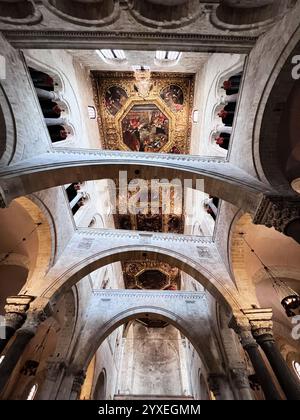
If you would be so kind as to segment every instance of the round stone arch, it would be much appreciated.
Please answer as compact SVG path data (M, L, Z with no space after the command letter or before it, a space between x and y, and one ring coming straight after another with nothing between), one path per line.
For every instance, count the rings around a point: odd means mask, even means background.
M35 195L31 195L27 197L19 197L16 201L29 215L35 223L42 223L37 229L38 243L38 252L35 267L29 271L28 279L23 289L25 294L27 287L30 287L30 283L45 276L46 273L53 264L54 262L56 250L56 233L54 220L50 212L39 198Z
M60 271L60 275L56 269L53 273L49 272L49 276L46 280L49 286L42 291L39 284L33 286L30 293L54 302L58 300L63 294L83 278L92 272L102 267L112 263L124 260L149 258L158 261L166 262L180 269L188 274L200 283L219 302L221 306L225 306L229 311L238 311L243 307L242 298L235 289L225 285L222 279L206 269L196 261L177 252L155 246L143 245L139 246L122 246L98 253L92 255L77 262L73 262L71 267L65 271L65 267Z
M298 112L293 103L298 97L300 81L295 79L297 62L294 57L300 56L300 28L293 35L278 59L267 82L256 114L253 135L253 154L255 161L255 165L259 173L261 179L265 180L280 192L284 194L291 190L290 182L295 178L300 175L300 166L296 159L291 160L292 154L298 151L295 149L296 143L295 135L297 131ZM284 139L281 137L284 131Z
M16 148L16 127L15 120L11 106L4 90L3 86L0 83L0 159L1 165L5 166L10 164L14 156ZM5 58L0 56L0 64L0 65L6 64L1 62Z
M172 325L182 333L191 343L195 349L208 372L219 373L223 372L222 363L210 349L209 344L207 340L203 340L201 334L199 334L200 329L195 327L193 321L189 322L183 319L177 313L162 308L150 306L139 306L129 308L125 311L116 314L116 316L105 324L90 332L90 339L86 340L83 347L76 353L72 363L73 367L72 371L79 371L87 369L88 366L97 350L103 342L115 329L128 322L136 319L148 317L148 318L159 319Z
M196 188L198 182L198 188L213 196L229 202L237 207L254 214L261 199L262 194L277 194L270 187L228 163L212 159L202 160L196 157L188 157L171 155L145 154L129 152L90 152L68 149L61 149L51 153L41 155L38 159L34 158L31 162L27 162L11 166L1 173L1 186L5 194L2 191L3 201L7 203L18 196L25 195L48 188L71 183L76 179L85 180L107 179L108 172L111 180L118 178L122 172L127 174L127 179L157 179L180 180L183 187L185 181L189 181L189 187Z

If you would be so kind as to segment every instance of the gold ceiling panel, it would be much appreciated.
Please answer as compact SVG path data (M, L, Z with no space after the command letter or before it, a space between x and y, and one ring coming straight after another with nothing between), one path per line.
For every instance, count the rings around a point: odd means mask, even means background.
M175 153L185 154L189 152L191 129L191 116L193 103L194 85L194 76L190 74L168 73L151 73L148 88L141 90L133 72L92 72L95 101L98 111L98 120L103 149L118 150Z

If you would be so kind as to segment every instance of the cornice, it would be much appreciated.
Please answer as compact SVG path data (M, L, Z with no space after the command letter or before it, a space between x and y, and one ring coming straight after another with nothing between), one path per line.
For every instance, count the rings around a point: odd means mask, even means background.
M81 236L93 236L109 238L129 239L152 240L156 241L179 242L183 243L204 244L213 244L212 237L201 237L184 235L180 234L154 233L148 232L150 233L135 231L136 232L128 231L103 229L83 228L78 228L77 233Z
M122 32L112 31L81 31L39 30L26 30L22 29L18 30L11 30L7 29L2 32L8 40L16 47L31 48L45 46L52 47L55 45L61 48L82 48L87 45L91 49L94 43L99 47L99 43L103 45L109 45L109 42L119 43L125 46L133 46L137 47L138 42L143 43L143 50L145 47L145 43L149 42L149 50L152 44L162 42L165 44L179 42L182 50L210 52L213 47L215 52L223 52L236 50L234 52L246 53L250 51L257 41L257 36L253 36L221 34L170 33L164 32L132 32L126 31Z

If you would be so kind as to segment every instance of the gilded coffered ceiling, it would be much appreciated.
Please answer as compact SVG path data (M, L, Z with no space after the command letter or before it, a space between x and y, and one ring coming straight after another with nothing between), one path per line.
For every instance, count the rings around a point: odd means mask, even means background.
M194 90L194 75L181 73L152 73L144 69L138 72L104 72L96 71L92 72L92 79L95 101L98 112L98 121L102 145L104 149L143 152L183 154L189 153L191 130L191 119ZM114 214L115 227L120 229L146 231L177 233L184 233L184 215L178 212L175 205L180 204L175 192L171 191L169 199L170 205L170 210L166 212L162 204L161 193L155 194L152 188L145 191L139 190L139 205L126 214ZM122 263L125 283L125 288L174 290L180 289L180 270L160 262L144 261L128 261ZM130 201L133 191L127 191L125 198L119 193L117 203ZM155 207L155 213L151 210Z
M182 154L188 153L189 149L191 130L191 115L193 102L194 76L190 74L168 73L151 73L148 80L136 80L133 72L96 72L92 72L95 98L99 116L98 120L101 138L105 149L118 150L173 153Z

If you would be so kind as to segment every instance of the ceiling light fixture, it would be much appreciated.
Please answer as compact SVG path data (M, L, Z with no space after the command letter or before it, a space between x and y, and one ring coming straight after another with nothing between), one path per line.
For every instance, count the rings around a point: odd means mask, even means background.
M288 317L293 317L300 314L300 298L299 294L295 291L282 280L275 276L270 268L266 266L258 255L245 238L245 234L242 232L240 233L246 245L255 256L263 267L272 282L272 285L279 298L280 302L284 309Z

